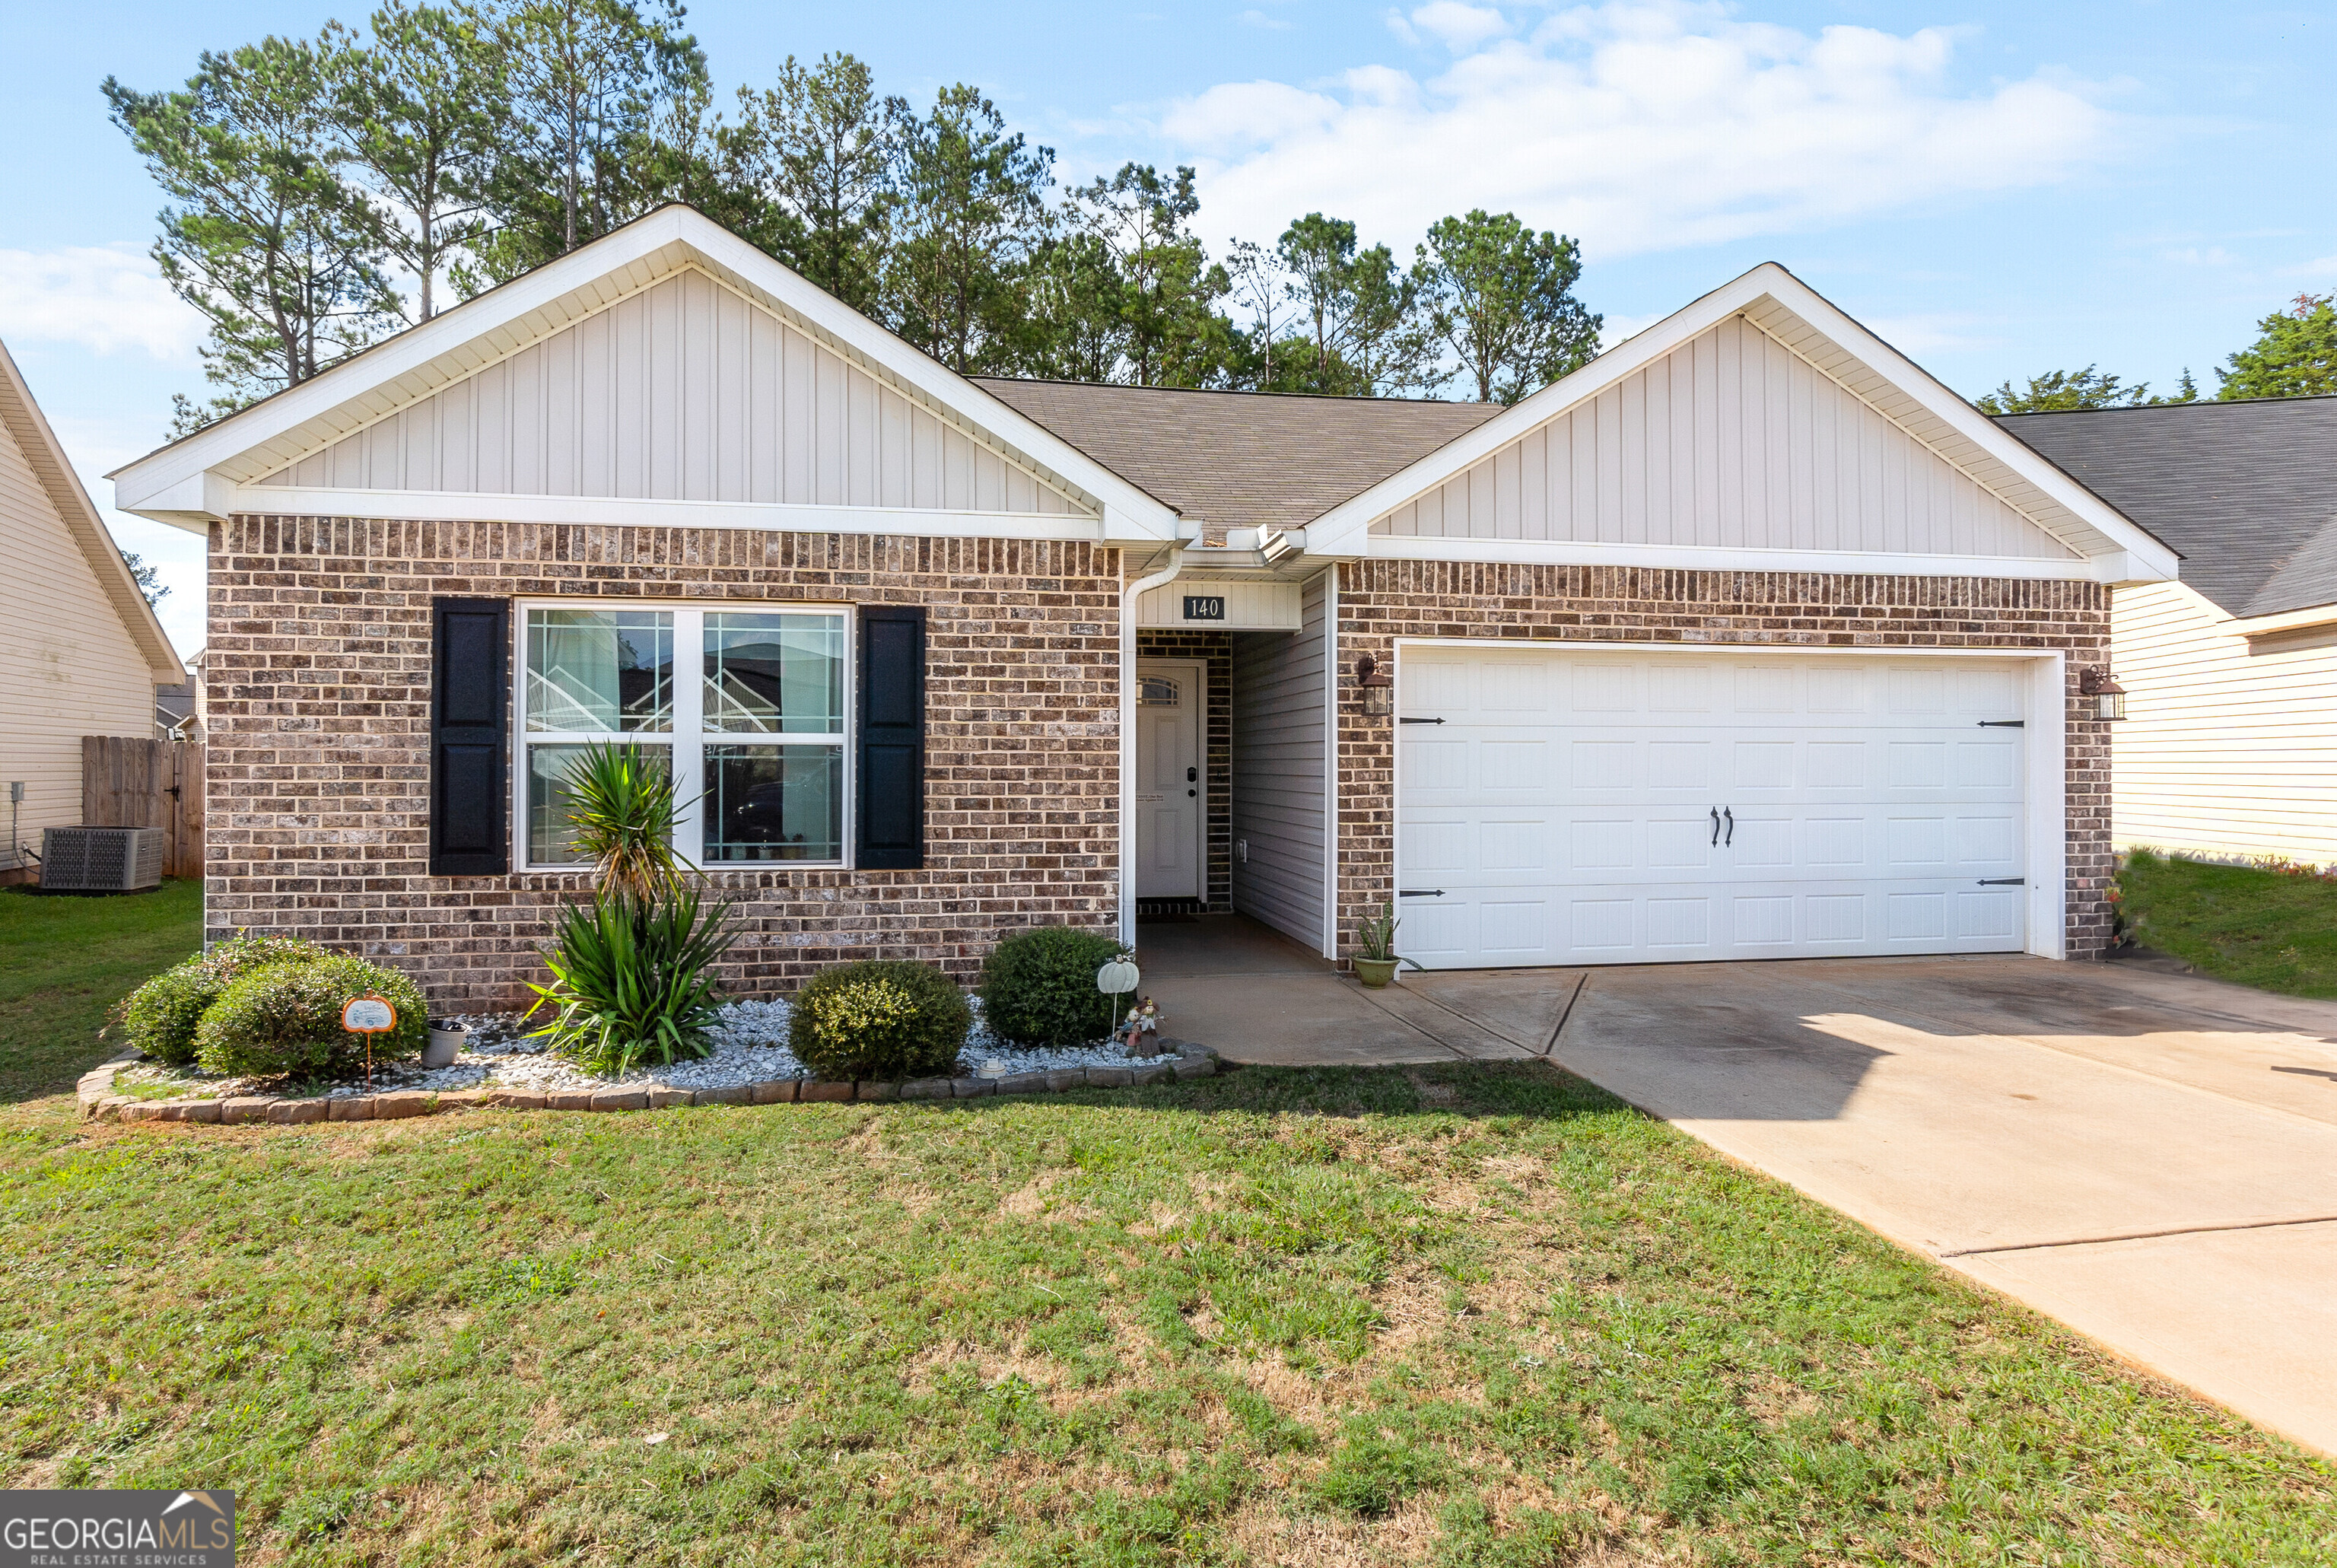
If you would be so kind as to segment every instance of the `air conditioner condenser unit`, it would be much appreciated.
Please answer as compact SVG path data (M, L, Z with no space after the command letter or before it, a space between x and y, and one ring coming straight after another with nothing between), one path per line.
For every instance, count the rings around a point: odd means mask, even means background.
M138 890L160 886L167 850L167 832L163 828L75 827L44 829L40 887L45 891L112 892Z

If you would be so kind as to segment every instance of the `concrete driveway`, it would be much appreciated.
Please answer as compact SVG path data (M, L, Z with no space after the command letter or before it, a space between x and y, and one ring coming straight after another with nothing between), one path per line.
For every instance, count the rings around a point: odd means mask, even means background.
M1178 1034L1209 1043L1232 1061L1371 1063L1544 1056L1895 1240L2065 1322L2123 1356L2323 1453L2337 1454L2337 1004L2300 1002L2136 965L2062 964L2022 957L1823 961L1406 975L1398 995L1370 994L1293 947L1277 968L1193 979L1148 971Z

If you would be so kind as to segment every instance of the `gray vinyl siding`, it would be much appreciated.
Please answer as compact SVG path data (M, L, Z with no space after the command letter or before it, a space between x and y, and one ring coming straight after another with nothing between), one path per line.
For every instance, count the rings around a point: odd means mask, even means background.
M1730 318L1375 522L1373 532L1400 536L1899 553L2051 560L2075 559L2071 550L1885 416L1742 317Z
M1065 514L1086 510L1039 478L796 327L694 269L630 296L267 476L264 485Z
M1323 573L1304 584L1301 630L1295 634L1242 633L1233 638L1233 836L1247 842L1247 859L1234 858L1232 885L1234 907L1320 951L1325 942L1326 636L1330 573Z

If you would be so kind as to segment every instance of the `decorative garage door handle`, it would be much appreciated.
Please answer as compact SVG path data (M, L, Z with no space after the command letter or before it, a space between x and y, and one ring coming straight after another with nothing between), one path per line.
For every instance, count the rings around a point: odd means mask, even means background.
M1719 813L1717 808L1712 808L1709 813L1712 824L1712 834L1710 847L1717 847L1720 839L1721 827Z
M1724 808L1723 814L1726 823L1726 831L1722 847L1733 847L1734 820L1733 816L1733 808Z

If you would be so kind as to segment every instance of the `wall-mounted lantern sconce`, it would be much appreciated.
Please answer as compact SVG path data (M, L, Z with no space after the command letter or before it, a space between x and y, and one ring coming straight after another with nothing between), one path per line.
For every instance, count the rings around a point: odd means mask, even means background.
M2080 672L2080 694L2094 700L2097 718L2107 720L2118 720L2127 718L2126 690L2113 680L2108 670L2103 667L2088 667Z
M1359 656L1355 665L1355 686L1361 694L1363 713L1367 716L1377 717L1389 716L1393 711L1393 678L1381 672L1376 656L1368 653Z

